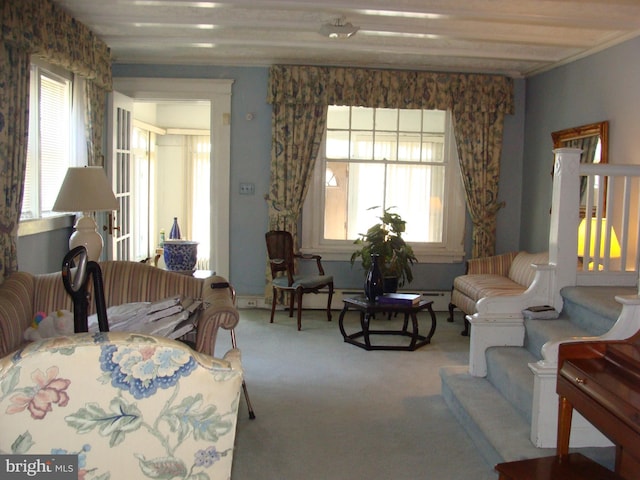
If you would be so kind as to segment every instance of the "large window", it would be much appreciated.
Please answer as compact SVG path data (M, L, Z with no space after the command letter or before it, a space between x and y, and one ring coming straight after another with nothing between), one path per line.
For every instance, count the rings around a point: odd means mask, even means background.
M71 122L72 78L68 72L38 64L32 64L31 69L29 131L25 185L21 216L21 220L30 220L44 218L53 215L52 208L70 162L71 154L72 131Z
M408 110L339 106L329 106L326 135L316 166L314 182L306 202L303 217L303 248L322 252L327 259L343 259L345 254L353 250L353 241L375 223L384 209L400 214L407 222L404 238L411 243L422 261L458 261L462 255L462 239L464 223L464 210L455 145L451 132L449 112L434 110Z

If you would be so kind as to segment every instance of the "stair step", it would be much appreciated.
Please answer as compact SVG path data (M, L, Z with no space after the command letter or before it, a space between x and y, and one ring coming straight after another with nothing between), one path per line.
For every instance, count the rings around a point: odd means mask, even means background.
M560 290L564 301L563 313L580 327L588 331L592 335L601 335L609 330L618 318L623 306L615 300L615 296L622 295L636 295L639 291L634 287L579 286L581 287L565 287Z
M525 338L524 343L527 350L535 357L535 361L542 360L541 350L543 345L550 340L558 340L565 339L577 336L590 336L594 334L580 327L563 314L558 319L550 320L536 320L528 319L524 321L525 327Z
M467 366L446 366L439 369L442 382L442 394L449 408L460 422L488 464L493 465L503 462L555 454L555 449L538 449L530 442L530 425L510 403L484 378L469 375Z
M530 440L530 425L517 411L490 383L486 378L470 376L467 366L442 366L439 371L442 382L442 394L446 404L470 437L476 447L489 465L494 466L499 463L555 455L555 448L536 448ZM570 449L574 452L579 452L612 470L615 465L615 447Z
M533 372L529 369L528 364L537 360L528 350L522 347L493 347L488 349L486 353L487 365L487 380L507 402L511 404L528 425L531 425L533 389L534 377Z

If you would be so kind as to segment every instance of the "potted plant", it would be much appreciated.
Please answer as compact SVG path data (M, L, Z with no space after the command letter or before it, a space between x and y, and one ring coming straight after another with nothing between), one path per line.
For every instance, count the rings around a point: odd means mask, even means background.
M370 227L365 234L360 234L359 238L353 242L357 245L361 245L360 249L356 250L351 257L352 267L357 258L361 258L363 268L368 271L371 265L371 254L379 254L379 265L382 275L385 279L385 292L392 292L396 290L392 287L386 287L387 283L391 278L391 284L395 283L395 288L400 287L413 281L412 266L417 260L411 246L406 243L402 237L406 223L397 213L390 213L389 209L384 209L382 216L377 218L381 221ZM380 207L371 207L375 209Z

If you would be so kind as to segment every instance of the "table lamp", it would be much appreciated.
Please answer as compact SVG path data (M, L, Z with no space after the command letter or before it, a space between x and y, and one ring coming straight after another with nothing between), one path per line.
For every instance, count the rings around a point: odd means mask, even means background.
M103 167L70 167L66 174L52 210L58 212L83 212L83 216L78 218L74 227L75 231L69 239L69 250L81 245L86 247L89 260L98 261L103 247L103 241L101 236L98 232L96 223L91 212L102 211L110 211L118 209L118 203L112 190Z
M598 222L596 218L591 218L591 223L589 235L589 242L588 255L592 260L595 255L596 237L597 232L600 232L599 258L619 258L621 255L621 248L614 229L611 227L609 244L609 249L608 256L605 248L606 226L606 218L601 219L600 227L598 229ZM578 233L578 249L577 253L580 258L587 256L586 248L587 224L587 219L583 218L579 226Z

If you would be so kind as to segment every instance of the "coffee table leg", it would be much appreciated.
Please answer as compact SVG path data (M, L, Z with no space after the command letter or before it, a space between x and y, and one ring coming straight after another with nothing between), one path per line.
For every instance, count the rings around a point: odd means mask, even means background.
M428 311L431 317L432 325L431 323L431 328L426 338L430 343L430 340L435 332L436 328L436 316L433 310L431 305L428 306Z
M348 308L347 304L345 304L340 314L339 319L339 329L342 335L344 340L346 341L347 337L346 331L345 331L343 323L345 315L348 309Z
M413 329L411 340L409 347L411 350L415 349L415 345L417 341L419 333L418 328L417 314L414 311L412 314L411 312L411 317ZM405 330L406 332L406 327Z
M407 331L408 323L409 314L405 313L404 316L404 320L403 324L402 331L405 332Z
M371 347L369 335L370 314L363 311L360 312L361 327L366 348L368 349Z

